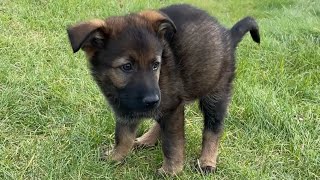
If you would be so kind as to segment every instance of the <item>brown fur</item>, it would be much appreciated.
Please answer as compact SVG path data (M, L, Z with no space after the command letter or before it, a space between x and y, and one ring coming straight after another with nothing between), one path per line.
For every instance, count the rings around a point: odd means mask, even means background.
M164 15L160 14L158 11L152 10L144 10L146 11L142 11L137 14L147 19L152 23L157 22L160 20L161 20L165 19Z
M87 22L77 24L76 26L70 27L69 27L68 31L69 37L72 42L72 46L74 50L78 48L80 48L81 44L83 47L87 47L83 43L88 35L88 32L91 32L99 28L103 28L106 27L106 22L102 20L98 19L94 19ZM94 49L88 49L89 51Z
M167 114L162 117L166 120L160 122L161 130L162 149L164 153L164 161L161 168L159 170L160 173L163 172L171 174L175 174L180 172L183 168L184 156L185 156L184 147L185 143L184 126L184 104L180 104L174 111L167 112Z
M138 147L149 147L154 146L157 142L158 138L160 137L160 133L161 129L159 124L158 123L154 123L154 125L144 134L140 137L135 139L135 146Z
M188 5L174 5L158 10L160 11L150 10L118 17L110 17L105 20L95 20L73 26L68 29L69 38L74 52L76 52L81 48L86 52L92 74L99 87L113 109L116 115L115 147L111 154L111 159L119 161L125 157L133 146L154 145L161 134L164 162L159 172L175 174L183 170L185 140L184 129L184 106L191 101L199 100L200 107L204 117L204 125L202 149L200 163L202 170L213 171L216 167L219 138L222 132L223 121L231 94L232 83L235 69L235 55L236 47L246 32L250 31L252 37L256 42L260 42L258 27L253 18L247 17L240 21L230 30L223 27L212 17L203 11ZM154 118L157 122L153 127L141 137L134 141L137 127L143 118Z
M111 151L106 151L105 154L105 158L107 159L109 158L114 161L121 161L128 153L132 148L134 144L136 132L136 125L125 125L117 123L116 128L116 144L113 150Z

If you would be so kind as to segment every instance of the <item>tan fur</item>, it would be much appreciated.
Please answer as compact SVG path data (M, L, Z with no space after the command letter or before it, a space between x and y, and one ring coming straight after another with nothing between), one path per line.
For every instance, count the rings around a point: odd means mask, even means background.
M123 73L121 69L117 68L112 68L111 70L107 72L107 76L111 79L112 83L118 88L122 88L122 87L126 86L126 85L128 82L129 78L127 78L127 76Z
M219 135L209 131L204 131L203 135L203 139L202 148L200 159L200 165L202 168L208 166L212 166L210 167L216 168L218 152L219 139Z
M152 23L154 22L165 19L165 16L164 16L160 13L158 11L152 10L145 10L143 11L142 11L139 13L138 14L148 20L150 20L148 21Z
M144 134L140 137L135 140L135 146L138 147L147 147L154 146L159 138L160 136L160 125L158 123L154 123L154 125Z
M119 137L118 135L119 141L115 146L111 153L107 152L105 153L109 153L105 155L109 156L114 161L121 161L128 153L132 148L134 144L135 136L136 131L131 131L128 126L124 125L123 125L119 131Z
M121 57L119 58L118 58L112 62L112 67L115 68L116 68L122 65L126 64L130 62L127 58L128 57Z
M128 83L130 79L130 75L127 74L122 71L119 67L125 64L130 62L124 57L122 57L117 59L112 62L112 67L108 72L107 71L105 76L106 76L111 79L112 83L118 88L120 88L124 87Z
M96 51L94 48L90 47L84 47L83 49L85 52L87 59L89 59L93 56Z
M123 17L118 16L107 18L105 22L107 27L108 27L109 33L110 36L111 34L111 37L116 37L118 33L119 34L127 24Z
M73 31L76 38L77 39L81 39L87 35L90 32L98 28L103 27L107 27L105 21L100 19L94 19L89 21L80 23L74 26L73 27Z
M162 147L163 151L168 153L164 156L164 160L162 166L158 171L160 173L165 172L163 173L170 174L176 174L182 171L185 153L184 148L185 144L184 125L184 106L185 105L182 104L178 105L177 109L166 116L166 121L162 122L164 127L161 132L162 136Z

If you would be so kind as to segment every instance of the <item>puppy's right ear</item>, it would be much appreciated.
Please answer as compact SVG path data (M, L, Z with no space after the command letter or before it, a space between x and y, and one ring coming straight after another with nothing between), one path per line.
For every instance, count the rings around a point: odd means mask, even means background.
M73 26L68 27L67 30L68 36L74 53L78 51L79 51L80 48L90 47L88 48L103 48L105 45L105 41L107 37L106 26L106 22L103 20L97 19L89 21L80 23Z

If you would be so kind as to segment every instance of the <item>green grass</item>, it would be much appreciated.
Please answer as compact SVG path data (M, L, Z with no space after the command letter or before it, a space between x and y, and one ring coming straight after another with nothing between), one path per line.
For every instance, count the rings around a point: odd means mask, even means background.
M148 8L157 8L180 1L175 0L125 1L110 0L82 1L40 0L1 0L0 5L0 179L156 179L155 170L161 166L162 156L160 145L153 149L134 151L128 156L124 165L116 166L107 162L99 162L99 147L103 144L112 145L114 136L114 117L101 94L91 78L83 53L73 54L66 35L66 26L82 20L123 14ZM239 46L237 54L237 77L234 84L234 94L225 125L225 129L220 148L218 170L214 175L203 176L193 170L192 166L200 151L202 119L195 103L187 107L186 125L187 137L185 170L176 179L320 179L320 16L320 2L315 0L280 0L270 1L266 0L256 1L252 0L236 1L229 0L221 1L188 0L187 2L199 6L218 18L222 24L230 27L238 20L247 15L256 17L261 28L262 42L258 47L248 35ZM148 121L139 130L139 135L148 128Z

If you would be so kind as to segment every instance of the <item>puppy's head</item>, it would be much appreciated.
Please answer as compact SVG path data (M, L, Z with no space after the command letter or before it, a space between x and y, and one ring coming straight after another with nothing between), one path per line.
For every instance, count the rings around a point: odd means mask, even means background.
M105 20L101 20L97 19L77 24L67 29L71 45L74 53L81 49L85 51L88 59L93 77L113 108L119 117L139 118L149 116L153 113L160 102L161 96L158 82L159 82L160 71L162 59L163 43L172 37L176 30L173 22L165 15L157 11L143 11L141 13L118 17L111 17Z

